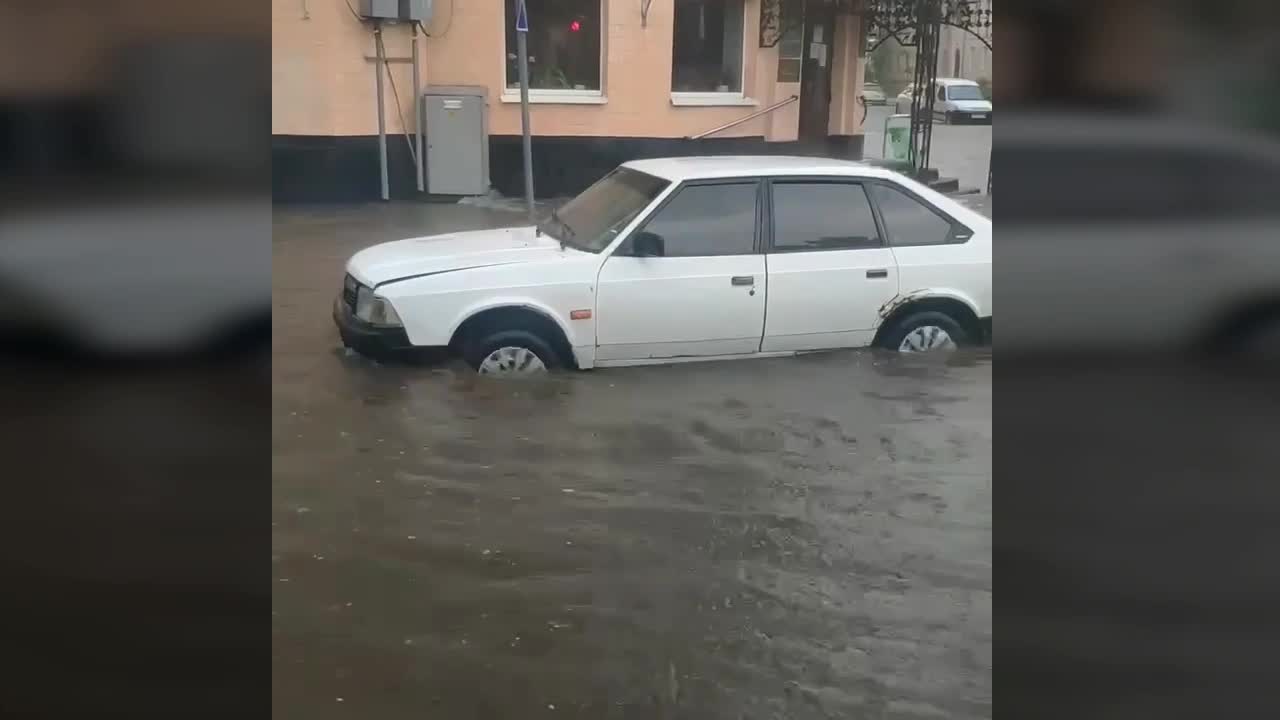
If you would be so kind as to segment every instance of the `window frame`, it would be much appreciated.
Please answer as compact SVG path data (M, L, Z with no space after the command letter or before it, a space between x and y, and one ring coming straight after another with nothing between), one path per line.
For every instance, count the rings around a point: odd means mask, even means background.
M607 0L596 0L599 7L599 51L598 55L599 79L600 88L579 90L571 88L529 88L529 103L602 104L607 101L606 90L608 49L606 45L608 23L607 12L608 4ZM515 23L515 18L506 16L506 2L503 2L503 21L502 76L503 82L499 98L502 103L520 102L519 77L515 78L515 88L509 85L511 79L506 76L509 50L506 45L506 33L507 23Z
M766 178L766 224L764 249L767 254L785 254L842 252L883 249L890 246L883 222L867 185L870 179L854 176L832 175L779 175ZM836 247L828 248L780 247L776 245L776 218L773 188L774 184L827 184L856 185L862 190L867 200L877 232L880 245L867 247Z
M943 243L929 243L925 242L909 243L894 243L881 211L879 202L874 193L868 191L867 194L883 236L886 247L894 248L907 247L937 247L951 245L962 245L968 243L974 235L974 230L931 203L909 188L882 178L866 178L866 185L881 185L904 194L947 222L951 228L950 240Z
M674 184L648 213L644 214L612 251L611 257L641 257L633 254L633 240L639 233L643 232L654 218L684 190L691 187L755 184L756 200L753 240L751 251L747 253L728 255L697 255L665 256L658 258L643 256L645 260L710 258L725 257L738 257L763 254L764 217L764 179L758 176L739 176L725 178L687 179Z
M677 91L674 87L674 75L669 81L670 103L675 106L755 106L759 103L748 95L748 51L751 47L751 35L748 31L750 24L747 17L747 0L736 0L743 5L741 30L742 36L740 66L740 91ZM674 33L674 13L672 23L672 67L674 71L675 38Z

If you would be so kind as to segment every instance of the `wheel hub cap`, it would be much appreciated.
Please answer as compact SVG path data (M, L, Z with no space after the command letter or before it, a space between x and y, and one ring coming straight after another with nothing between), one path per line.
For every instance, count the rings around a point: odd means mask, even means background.
M924 352L955 349L956 345L945 329L935 326L922 326L914 329L904 337L899 347L899 352Z
M496 349L485 358L480 365L479 374L500 375L531 375L546 372L546 366L537 354L526 348L509 346Z

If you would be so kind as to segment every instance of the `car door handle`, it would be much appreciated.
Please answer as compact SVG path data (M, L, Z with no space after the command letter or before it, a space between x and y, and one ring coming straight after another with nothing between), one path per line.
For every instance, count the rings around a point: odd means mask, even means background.
M733 276L731 279L731 284L735 286L747 286L754 285L754 276Z
M873 269L866 271L866 278L888 278L888 269Z

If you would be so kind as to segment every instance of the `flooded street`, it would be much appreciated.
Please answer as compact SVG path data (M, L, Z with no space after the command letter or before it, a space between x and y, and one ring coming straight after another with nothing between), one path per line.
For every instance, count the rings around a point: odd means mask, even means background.
M865 352L841 352L793 358L592 371L527 382L486 382L455 366L383 366L342 350L329 315L347 257L362 247L400 237L520 223L519 214L462 205L396 205L383 207L277 210L274 231L273 575L274 711L276 718L389 720L403 718L986 718L991 716L991 363L987 352L938 362Z

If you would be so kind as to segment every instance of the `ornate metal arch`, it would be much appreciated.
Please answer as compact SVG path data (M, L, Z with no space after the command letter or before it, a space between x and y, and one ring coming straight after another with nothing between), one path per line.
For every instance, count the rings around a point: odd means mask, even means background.
M894 38L902 47L916 47L916 68L914 78L911 117L911 163L918 172L928 167L933 125L934 95L926 91L936 78L941 29L944 25L970 33L992 51L992 40L979 31L989 31L992 25L992 9L978 0L761 0L759 47L775 47L785 32L798 23L802 25L806 6L821 4L834 7L837 12L853 14L862 17L862 30L866 33L868 54L889 38Z
M902 42L902 32L917 30L920 17L937 17L938 23L966 31L977 38L990 50L992 41L978 31L991 29L993 14L990 7L983 8L980 0L762 0L759 23L759 47L774 47L786 30L803 22L804 8L810 4L821 4L835 7L837 11L862 17L864 28L871 32L882 31L885 36L896 36ZM914 40L907 39L903 45L915 45ZM877 45L885 38L879 38Z
M981 42L989 51L993 52L993 46L990 39L980 34L974 29L970 27L966 27L955 23L945 21L940 24L959 29L971 35Z

